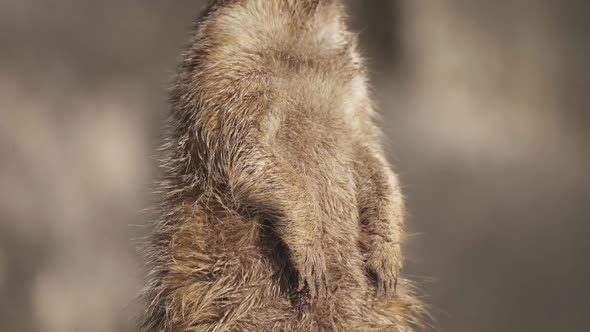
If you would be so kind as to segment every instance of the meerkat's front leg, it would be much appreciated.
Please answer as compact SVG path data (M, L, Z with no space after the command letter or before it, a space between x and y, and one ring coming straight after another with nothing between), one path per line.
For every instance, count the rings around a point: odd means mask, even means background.
M229 184L231 193L241 210L249 214L257 215L270 220L277 233L287 246L293 263L299 274L299 292L306 286L311 298L325 294L327 283L325 256L321 245L322 237L322 225L317 208L307 190L301 178L290 165L259 144L241 154L241 159L229 174Z
M363 150L362 164L359 171L360 175L359 197L360 215L362 230L361 244L366 252L366 266L370 274L376 278L378 291L382 294L389 296L395 292L398 276L403 263L401 248L405 212L403 199L396 176L391 170L381 153L370 148Z

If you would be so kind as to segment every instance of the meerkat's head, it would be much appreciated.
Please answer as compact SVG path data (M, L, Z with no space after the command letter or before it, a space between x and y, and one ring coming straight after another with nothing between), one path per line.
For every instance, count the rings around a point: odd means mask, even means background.
M262 40L269 40L261 37L272 37L274 45L281 44L280 40L287 42L297 40L314 43L326 49L342 47L348 41L346 27L344 22L345 16L341 0L210 0L208 9L205 13L205 18L212 18L234 36L240 36L242 41L246 43L250 40L258 43ZM284 28L289 25L289 29ZM239 30L239 34L234 33Z

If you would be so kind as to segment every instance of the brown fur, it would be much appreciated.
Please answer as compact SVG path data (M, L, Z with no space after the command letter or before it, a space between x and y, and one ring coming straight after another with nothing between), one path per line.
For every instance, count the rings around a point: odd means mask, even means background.
M373 110L367 91L364 68L356 50L356 37L345 29L341 5L337 0L219 0L212 3L198 24L189 49L184 56L171 97L172 109L162 165L165 177L158 188L162 201L149 250L152 272L144 295L148 305L141 328L148 331L411 331L422 308L412 295L409 283L398 277L402 264L400 245L403 238L404 207L396 176L391 172L378 143L378 131L372 122Z

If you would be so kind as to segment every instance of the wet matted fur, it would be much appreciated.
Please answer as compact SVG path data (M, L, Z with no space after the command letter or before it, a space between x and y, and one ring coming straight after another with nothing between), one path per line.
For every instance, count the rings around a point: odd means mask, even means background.
M373 122L374 112L367 88L365 69L357 50L356 37L345 28L342 4L336 0L218 0L211 3L198 23L188 49L183 57L170 99L171 109L161 165L164 174L157 191L160 198L158 215L147 251L151 272L143 295L147 305L140 328L149 332L215 331L412 331L423 308L412 294L410 283L398 276L403 262L400 246L403 239L404 206L397 179L385 159L379 143L379 132Z

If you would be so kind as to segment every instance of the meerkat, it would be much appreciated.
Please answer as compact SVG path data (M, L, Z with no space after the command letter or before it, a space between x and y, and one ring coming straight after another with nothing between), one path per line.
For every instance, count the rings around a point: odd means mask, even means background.
M412 331L423 310L408 281L399 277L403 262L401 248L404 231L404 204L397 178L386 161L379 140L379 131L373 122L374 112L367 86L366 70L357 49L356 35L347 31L343 6L339 0L215 0L210 2L199 22L182 60L170 97L171 111L163 148L162 180L157 187L160 203L148 251L151 272L144 296L147 306L140 323L142 331Z

